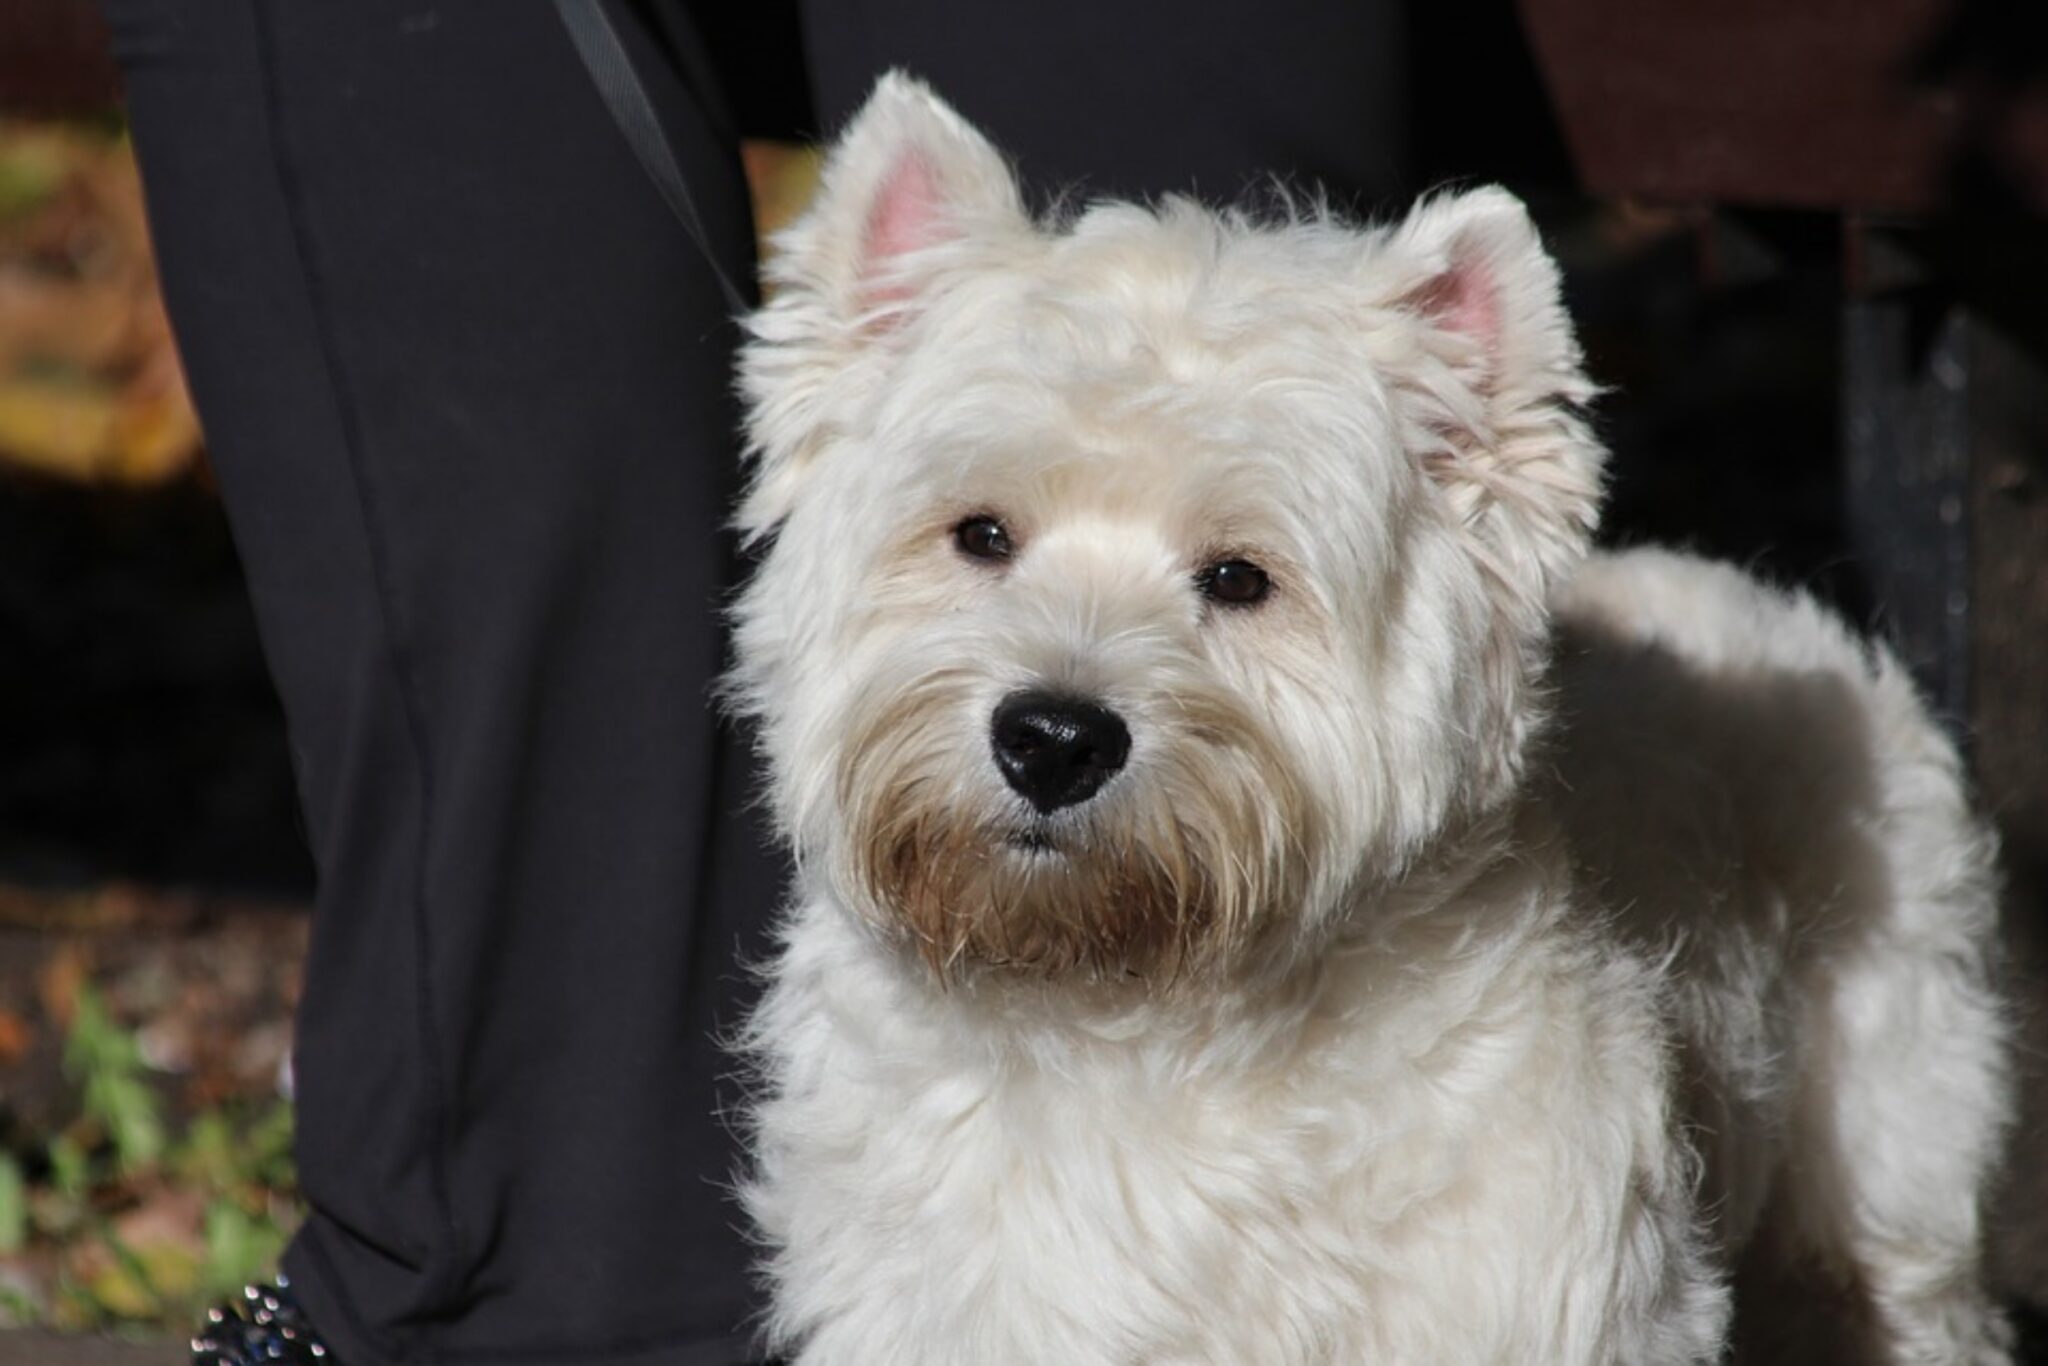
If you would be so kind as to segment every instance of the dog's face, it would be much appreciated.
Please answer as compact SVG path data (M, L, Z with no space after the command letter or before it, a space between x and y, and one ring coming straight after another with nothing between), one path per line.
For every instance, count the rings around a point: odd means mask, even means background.
M756 317L744 365L758 465L742 523L775 541L741 608L738 696L762 720L778 814L801 859L855 912L911 941L937 966L1168 981L1226 968L1255 949L1310 946L1360 885L1395 876L1445 828L1503 798L1516 780L1541 657L1546 587L1581 554L1596 505L1599 452L1572 412L1586 392L1550 265L1518 204L1497 190L1434 201L1396 229L1365 233L1318 218L1265 226L1184 204L1097 207L1057 230L1031 223L1001 157L925 90L890 77L830 158L819 203L782 243L776 299Z

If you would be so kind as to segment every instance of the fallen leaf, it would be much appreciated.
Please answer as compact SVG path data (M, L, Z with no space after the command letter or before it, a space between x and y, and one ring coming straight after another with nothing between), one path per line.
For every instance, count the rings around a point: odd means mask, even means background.
M17 1011L0 1007L0 1066L12 1066L25 1057L34 1044L35 1032L33 1025Z
M79 992L89 979L90 973L85 950L78 944L68 943L53 951L37 975L37 992L45 1015L61 1029L68 1028L74 1014Z

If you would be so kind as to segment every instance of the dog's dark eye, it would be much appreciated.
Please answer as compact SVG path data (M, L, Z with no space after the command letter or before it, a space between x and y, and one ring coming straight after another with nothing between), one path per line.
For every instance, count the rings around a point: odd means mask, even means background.
M966 519L957 524L953 531L955 543L961 552L971 558L992 561L1010 560L1015 550L1008 532L1001 522L994 517L978 515Z
M1227 560L1205 567L1196 574L1195 581L1198 590L1213 601L1232 606L1249 606L1257 604L1267 597L1271 589L1270 577L1260 567L1246 560Z

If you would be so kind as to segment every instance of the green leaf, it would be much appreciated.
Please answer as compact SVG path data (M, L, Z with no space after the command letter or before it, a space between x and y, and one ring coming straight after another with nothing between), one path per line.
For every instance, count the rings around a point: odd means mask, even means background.
M206 1258L202 1280L211 1297L231 1296L239 1286L266 1277L282 1253L287 1237L269 1217L253 1215L229 1199L217 1199L208 1206L205 1217Z
M291 1104L281 1101L276 1103L250 1127L246 1138L247 1170L253 1178L267 1185L283 1188L296 1185L296 1172L293 1147L295 1116Z
M87 1153L81 1144L67 1133L51 1140L48 1150L52 1171L52 1185L56 1192L68 1201L79 1201L87 1195L89 1186L89 1163Z
M103 1087L101 1118L108 1128L119 1165L125 1173L149 1166L160 1157L165 1145L164 1130L156 1095L147 1083L133 1076L106 1077Z
M65 1044L64 1062L67 1073L82 1085L84 1114L105 1129L121 1171L131 1174L156 1162L165 1148L165 1131L157 1095L145 1077L140 1048L134 1038L114 1022L97 991L85 983L76 994L72 1019Z
M19 1252L26 1243L29 1230L29 1216L26 1179L18 1160L10 1153L0 1152L0 1254Z
M0 1328L23 1328L37 1326L43 1318L40 1307L32 1297L20 1289L7 1285L0 1285Z
M210 1193L218 1193L234 1184L239 1163L237 1137L228 1116L221 1109L208 1109L193 1116L185 1134L169 1151L168 1161L177 1180Z
M65 172L61 159L48 147L29 144L0 149L0 221L23 216L47 203L62 186Z

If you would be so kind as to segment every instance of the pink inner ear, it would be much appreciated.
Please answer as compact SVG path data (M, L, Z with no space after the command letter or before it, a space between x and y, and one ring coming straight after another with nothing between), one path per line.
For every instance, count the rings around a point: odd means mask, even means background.
M943 236L940 186L931 165L922 154L914 150L904 153L883 181L870 210L863 237L861 275L870 283L865 295L869 304L897 302L909 295L909 287L900 283L874 283L901 255L933 244Z
M1498 359L1502 330L1499 291L1493 271L1484 260L1469 252L1456 252L1450 269L1419 290L1413 300L1418 308L1445 329L1477 341L1489 363Z

